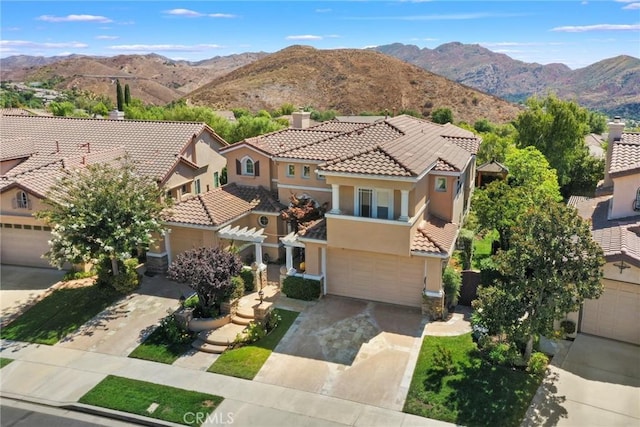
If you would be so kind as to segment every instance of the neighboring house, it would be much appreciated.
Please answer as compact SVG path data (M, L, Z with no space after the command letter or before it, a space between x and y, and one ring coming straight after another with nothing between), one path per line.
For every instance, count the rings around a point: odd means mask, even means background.
M598 159L604 159L605 155L602 145L604 141L603 136L596 134L592 133L585 136L585 146L588 148L590 155Z
M256 250L256 259L262 253L278 256L276 244L279 236L285 251L287 274L297 274L293 260L294 248L304 249L305 276L322 280L324 293L424 308L425 314L436 319L443 314L442 272L452 253L459 229L468 210L475 179L475 154L481 140L472 133L450 124L440 125L404 115L372 123L328 121L309 128L309 113L293 113L294 127L242 141L221 150L228 163L228 186L175 206L168 248L158 248L173 256L182 250L191 235L204 244L213 244L222 240L254 244L257 249L263 241L270 243L264 249ZM309 198L330 209L323 219L307 225L295 233L277 218L275 199L286 204L292 195ZM237 219L211 211L221 195L238 205ZM268 219L267 227L262 226L262 216ZM252 195L251 202L239 192ZM259 207L249 209L250 202Z
M606 262L603 281L604 293L598 300L586 300L578 317L578 330L582 332L633 343L640 344L640 275L640 133L623 133L624 124L617 119L609 124L610 128L606 157L605 178L598 190L596 198L573 197L569 200L569 204L576 207L581 216L591 221L593 239L603 248Z
M166 187L170 195L178 200L219 187L220 175L227 161L217 151L228 144L204 123L84 119L52 117L2 115L0 119L0 165L2 172L0 179L0 209L2 233L0 249L0 259L2 263L28 266L49 267L49 262L41 256L48 251L49 226L34 218L32 214L43 207L42 203L52 185L69 170L89 164L109 162L127 155L131 157L140 173L155 178L159 185Z

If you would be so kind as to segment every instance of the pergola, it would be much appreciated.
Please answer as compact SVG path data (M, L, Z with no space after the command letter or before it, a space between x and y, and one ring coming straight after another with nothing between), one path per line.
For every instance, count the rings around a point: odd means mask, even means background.
M262 250L262 244L267 237L264 233L264 229L251 228L245 227L241 228L238 226L233 227L229 225L218 231L218 236L223 239L253 243L255 246L255 259L260 270L266 269L266 265L262 261L263 257Z

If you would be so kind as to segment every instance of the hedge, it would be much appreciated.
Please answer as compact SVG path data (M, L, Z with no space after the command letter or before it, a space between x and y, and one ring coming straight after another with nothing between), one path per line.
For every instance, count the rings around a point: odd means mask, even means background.
M287 297L297 299L308 301L319 298L321 291L321 285L319 280L308 279L296 276L288 276L283 280L282 291Z

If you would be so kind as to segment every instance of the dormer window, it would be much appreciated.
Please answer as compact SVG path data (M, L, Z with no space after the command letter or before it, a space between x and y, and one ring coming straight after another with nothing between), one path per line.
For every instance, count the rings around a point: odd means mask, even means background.
M29 209L31 208L29 199L27 193L21 190L16 193L16 198L14 199L15 203L15 208L20 209Z
M259 162L253 160L250 156L245 156L240 160L236 160L236 171L237 175L250 176L259 176Z

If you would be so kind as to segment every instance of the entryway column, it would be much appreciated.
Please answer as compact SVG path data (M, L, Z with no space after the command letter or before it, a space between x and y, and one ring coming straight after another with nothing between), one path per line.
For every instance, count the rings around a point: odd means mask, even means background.
M263 260L262 245L260 242L255 242L255 260L258 266L262 268L263 264Z
M407 190L401 190L401 213L399 219L401 221L409 221L408 213L409 199L409 191Z
M285 246L286 254L286 264L287 274L292 274L290 273L294 270L293 267L293 255L292 251L293 247L291 246Z
M323 294L326 295L327 293L327 256L326 247L322 245L321 250L321 273L323 277Z
M329 213L334 214L340 214L340 201L339 203L340 197L340 188L339 184L331 184L332 188L332 208Z
M170 229L166 229L163 234L164 239L165 243L165 250L167 254L168 265L169 264L170 265L172 261L171 251L170 236L172 230Z

